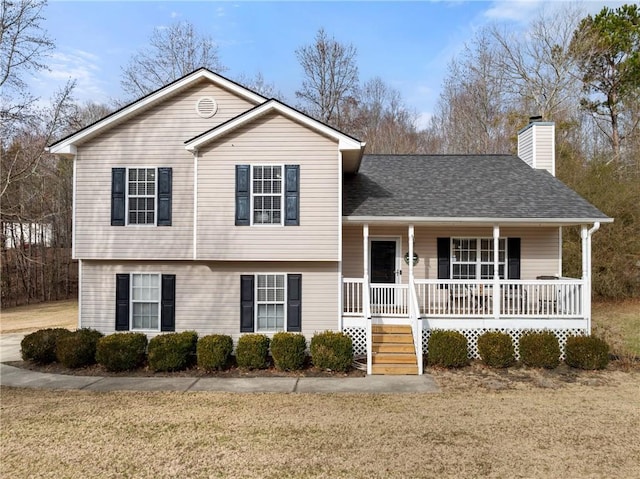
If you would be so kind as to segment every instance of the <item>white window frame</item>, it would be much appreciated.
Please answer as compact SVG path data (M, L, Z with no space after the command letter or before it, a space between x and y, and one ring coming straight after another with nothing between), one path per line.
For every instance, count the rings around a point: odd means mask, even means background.
M125 213L127 226L144 227L157 226L158 216L158 168L156 167L140 166L126 167L126 208ZM152 195L130 195L129 186L129 175L131 170L142 170L140 169L150 170L154 170L155 175L153 201L154 207L154 223L130 223L130 198L150 198Z
M256 273L254 276L254 332L259 333L274 333L283 331L287 331L287 308L288 294L287 273L276 273L270 272L268 273ZM283 301L259 301L259 276L279 276L283 277L283 289L284 293L283 297ZM282 329L259 329L259 305L277 305L282 303L284 316Z
M284 226L285 207L285 168L283 164L258 164L254 165L250 165L250 225L253 226L267 227ZM279 167L281 172L280 183L280 194L268 193L254 193L254 168L275 168ZM276 223L257 223L254 221L255 213L255 196L266 197L280 197L280 222Z
M493 275L489 278L482 278L482 265L488 265L493 267L494 263L493 259L486 261L482 261L482 241L488 241L490 246L489 251L492 256L493 252L493 237L451 237L450 242L450 278L455 279L454 270L454 265L469 264L475 265L476 273L475 278L465 278L471 280L488 280L493 279ZM472 240L476 241L476 257L475 261L461 261L456 259L454 244L455 240ZM499 279L504 279L508 278L508 242L506 237L500 237L499 242L504 244L504 261L498 261L498 270L502 265L504 273Z
M137 273L130 273L130 282L129 301L130 305L129 320L129 330L141 332L144 331L154 331L152 332L160 331L161 321L161 311L162 289L162 274L154 272L139 272ZM157 328L134 328L134 305L139 303L155 303L158 305ZM158 297L154 300L134 300L134 276L142 276L140 275L151 276L156 276L158 279Z

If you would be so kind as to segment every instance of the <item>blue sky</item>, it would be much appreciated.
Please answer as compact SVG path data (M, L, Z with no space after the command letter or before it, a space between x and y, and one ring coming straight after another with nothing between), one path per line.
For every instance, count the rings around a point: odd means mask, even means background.
M139 2L92 1L50 1L44 12L45 21L43 25L58 46L50 62L51 72L41 72L30 82L35 95L46 98L69 78L77 79L76 98L81 101L89 100L103 102L124 96L120 87L121 69L135 52L145 46L154 28L187 19L201 32L209 34L218 43L220 60L228 69L223 75L234 78L242 74L250 77L259 72L285 95L289 103L296 105L295 91L302 82L302 71L295 57L296 48L311 43L318 29L322 27L340 42L353 44L359 50L357 58L361 82L377 76L401 92L406 103L420 114L423 122L434 110L448 62L482 26L492 22L500 22L515 30L522 29L530 18L543 8L554 8L555 2L536 0L482 1L332 2L247 2L243 1L209 2L143 1ZM603 5L618 6L620 2L583 2L586 12L597 12Z

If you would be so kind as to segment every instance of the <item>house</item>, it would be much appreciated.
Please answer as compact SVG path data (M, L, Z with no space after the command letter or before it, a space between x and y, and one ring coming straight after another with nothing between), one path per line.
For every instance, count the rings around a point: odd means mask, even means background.
M477 354L476 337L486 330L503 330L516 339L525 329L552 329L563 343L568 334L587 334L590 330L590 239L601 223L613 221L554 177L554 124L535 120L519 133L519 157L507 155L364 155L365 144L274 99L267 99L215 73L201 68L48 147L50 153L74 158L73 255L79 261L79 325L104 332L141 331L151 336L167 331L195 330L201 335L220 333L237 337L250 332L296 331L310 337L319 330L342 330L352 337L356 354L367 355L368 373L422 373L422 356L433 328L459 329L469 338L472 354ZM562 226L582 226L583 273L579 279L562 277Z

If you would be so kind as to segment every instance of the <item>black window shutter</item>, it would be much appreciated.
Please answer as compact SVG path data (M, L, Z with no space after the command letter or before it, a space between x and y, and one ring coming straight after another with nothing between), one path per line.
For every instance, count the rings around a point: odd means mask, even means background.
M125 226L125 199L126 177L126 168L112 168L112 183L111 206L111 226Z
M521 238L507 238L508 267L508 279L521 279Z
M158 203L157 226L171 226L172 220L172 168L158 168Z
M438 279L450 279L450 238L439 237L437 240L437 245L438 265L437 267Z
M160 327L161 331L175 331L175 292L176 276L172 274L168 275L163 274L161 278L161 312Z
M254 332L254 275L241 275L240 294L240 332Z
M299 224L299 165L285 165L285 172L285 223L286 226L298 226Z
M236 206L235 225L240 226L246 226L250 225L250 165L236 165Z
M301 274L289 274L287 277L287 331L292 332L302 332L301 323Z
M129 274L116 274L116 307L115 330L118 331L125 331L129 330L129 308L130 303L129 299L130 285L130 278Z

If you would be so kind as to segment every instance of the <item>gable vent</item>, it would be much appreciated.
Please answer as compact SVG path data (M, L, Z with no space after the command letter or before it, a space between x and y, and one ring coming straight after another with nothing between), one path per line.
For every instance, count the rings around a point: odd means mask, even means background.
M217 102L211 97L204 97L199 99L196 103L196 111L199 116L203 118L210 118L216 114L218 107Z

